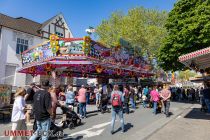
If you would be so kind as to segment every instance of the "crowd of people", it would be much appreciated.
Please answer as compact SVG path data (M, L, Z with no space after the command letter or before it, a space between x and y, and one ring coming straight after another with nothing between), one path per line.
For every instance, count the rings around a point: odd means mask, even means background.
M157 86L153 86L153 88L152 89L147 87L147 85L144 89L143 87L142 93L142 97L143 107L146 108L148 107L153 108L153 112L155 115L159 112L160 113L164 112L162 110L163 105L165 107L165 111L166 117L169 117L169 110L170 104L171 92L169 86L168 87L167 85L163 87L163 89L159 87L158 89Z
M109 89L104 90L101 85L94 88L86 87L83 84L78 90L74 91L72 85L65 86L67 88L62 87L58 89L50 86L49 81L42 81L41 86L38 86L33 83L26 91L24 88L18 88L15 97L12 114L12 130L21 130L26 129L25 119L28 126L33 123L30 122L30 116L33 114L36 121L36 125L37 127L36 132L40 131L48 131L52 122L56 121L56 108L65 106L66 107L72 107L69 109L75 110L76 106L80 118L84 120L87 116L86 105L90 103L90 98L102 114L111 109L112 114L111 127L111 134L115 133L114 132L114 128L116 116L117 115L119 116L121 124L122 134L125 131L124 126L124 120L123 113L129 114L130 109L135 110L137 107L137 101L142 101L142 106L145 108L153 108L153 113L157 114L159 110L162 114L162 106L165 106L165 111L166 117L169 117L170 97L171 99L172 93L169 87L165 86L163 89L153 86L152 89L147 87L142 88L137 86L126 85L122 86L116 85L109 85ZM35 140L37 137L36 133L29 140ZM48 137L46 134L42 139L47 139ZM65 114L62 118L65 119ZM112 107L110 109L108 105ZM27 111L25 116L25 110ZM11 139L15 139L12 136Z
M189 88L177 87L173 87L169 90L171 90L172 96L172 100L175 101L190 101L194 102L199 101L199 98L200 92L203 88L202 86L199 90L199 88L192 88L194 87Z

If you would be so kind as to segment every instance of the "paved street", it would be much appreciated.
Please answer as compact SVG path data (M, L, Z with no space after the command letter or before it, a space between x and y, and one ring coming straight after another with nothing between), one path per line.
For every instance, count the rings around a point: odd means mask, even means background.
M200 105L196 104L191 107L192 108L187 109L184 112L169 123L159 131L150 137L148 140L157 140L157 138L161 140L209 140L210 136L210 116L200 111Z
M83 125L79 126L72 130L69 130L67 127L64 131L66 140L75 140L79 139L84 140L88 139L95 140L107 140L107 138L115 140L123 140L136 139L140 140L142 139L146 139L173 119L175 118L182 113L185 109L189 108L193 105L191 104L177 103L171 103L171 111L173 114L170 118L166 118L163 114L156 115L156 116L152 114L152 110L150 109L145 109L140 106L135 112L125 116L126 133L122 134L121 135L120 131L117 132L113 135L110 134L110 129L111 113L102 114L98 113L92 113L88 114L88 118L83 120ZM4 129L2 130L10 129L12 125L9 124L5 125L0 125ZM119 121L117 121L115 126L115 130L119 130L120 126L120 125ZM9 138L4 137L0 137L0 139L5 140Z

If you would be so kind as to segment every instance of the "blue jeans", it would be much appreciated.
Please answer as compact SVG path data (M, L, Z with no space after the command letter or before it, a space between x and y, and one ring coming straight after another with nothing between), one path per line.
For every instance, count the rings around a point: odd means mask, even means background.
M133 109L136 109L135 102L133 98L130 98L131 106Z
M157 101L153 101L153 113L156 114L157 106Z
M90 104L90 95L88 95L90 94L86 95L86 104Z
M210 113L210 100L209 99L205 99L205 102L208 109L208 113Z
M82 117L86 117L86 103L79 103L79 113Z
M42 140L48 140L49 136L48 137L48 133L45 134L47 135L43 135L43 132L47 132L50 130L51 121L50 118L49 119L42 121L37 121L37 129L33 135L29 140L36 140L39 136L40 138L40 133L41 135Z
M146 108L146 101L143 101L143 107Z
M170 105L170 101L163 101L165 109L165 113L168 118L169 115L169 111Z
M125 113L129 114L129 103L124 103L125 109Z
M112 116L111 127L111 131L114 131L114 127L116 118L116 115L118 115L121 123L121 128L123 132L124 130L124 122L123 113L123 109L121 108L112 108Z

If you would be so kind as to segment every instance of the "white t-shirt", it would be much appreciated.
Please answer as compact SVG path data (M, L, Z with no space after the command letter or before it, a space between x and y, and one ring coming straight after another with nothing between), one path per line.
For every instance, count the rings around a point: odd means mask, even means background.
M108 93L107 88L107 86L105 84L102 88L103 90L103 94L107 94Z
M17 96L15 99L13 106L12 114L11 121L14 122L18 122L16 121L21 120L25 119L24 109L25 107L25 101L23 97L21 96Z

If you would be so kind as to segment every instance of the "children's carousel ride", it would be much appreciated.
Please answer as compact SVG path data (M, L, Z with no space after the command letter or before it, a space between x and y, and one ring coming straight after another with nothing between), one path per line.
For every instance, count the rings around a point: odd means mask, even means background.
M52 72L56 72L56 76L74 77L103 78L110 78L135 77L148 77L154 75L150 71L151 67L142 57L138 56L134 57L125 47L119 45L113 48L108 48L98 42L92 40L88 35L83 38L60 38L55 35L51 35L50 40L29 49L22 53L22 67L17 72L31 74L32 76L43 75L52 75Z

